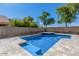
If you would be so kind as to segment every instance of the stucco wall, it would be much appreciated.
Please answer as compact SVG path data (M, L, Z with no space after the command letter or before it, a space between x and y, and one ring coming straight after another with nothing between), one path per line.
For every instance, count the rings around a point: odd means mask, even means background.
M23 35L31 34L41 32L43 32L43 29L39 28L30 28L18 27L0 27L0 38L10 37Z
M42 32L44 32L44 29L42 28L31 28L17 27L0 27L0 38L4 38L9 37L17 36L30 34ZM62 33L66 33L64 32L68 33L66 32L70 33L68 32L73 33L77 33L78 32L79 34L79 27L71 27L67 28L59 27L55 27L53 28L48 28L46 29L48 33L49 32L55 32L59 33L57 32Z
M47 28L47 31L50 32L75 32L73 33L79 32L79 27L70 27L66 28L62 27L55 27L53 28Z

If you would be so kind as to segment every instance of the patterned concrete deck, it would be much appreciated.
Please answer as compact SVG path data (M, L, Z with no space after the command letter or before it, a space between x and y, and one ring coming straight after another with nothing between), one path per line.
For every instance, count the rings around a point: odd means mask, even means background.
M1 39L0 42L0 56L28 56L32 54L30 54L22 48L21 48L19 44L25 43L26 41L21 39L18 37L12 37L14 38Z
M79 56L79 50L78 52L79 48L79 36L77 35L72 35L72 38L70 39L62 39L49 49L43 56ZM23 40L22 40L18 37L14 37L12 38L0 39L0 56L33 56L29 53L27 53L29 52L25 50L18 45L27 41Z
M79 37L76 35L72 35L72 38L70 39L62 39L58 42L51 48L43 55L46 56L79 56Z

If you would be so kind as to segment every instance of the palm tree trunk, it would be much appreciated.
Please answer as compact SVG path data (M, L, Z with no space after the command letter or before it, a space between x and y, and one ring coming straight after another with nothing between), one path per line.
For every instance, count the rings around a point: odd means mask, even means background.
M67 23L65 23L66 25L66 29L68 27Z
M45 33L46 32L46 28L44 28Z
M47 25L45 25L44 31L47 32L46 27L47 29Z
M65 31L67 34L67 27L68 27L67 23L65 23L66 27L65 26Z

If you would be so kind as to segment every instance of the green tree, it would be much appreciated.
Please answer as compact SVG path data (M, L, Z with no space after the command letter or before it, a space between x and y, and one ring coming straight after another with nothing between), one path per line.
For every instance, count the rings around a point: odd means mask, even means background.
M16 19L9 19L11 27L12 26L17 26L19 24L16 24L20 22Z
M78 13L79 11L79 3L68 3L67 6L69 6L69 7L74 9L72 10L76 10L74 11Z
M34 21L34 19L30 16L26 17L25 16L23 20L13 19L9 19L10 23L11 26L18 27L38 27L38 26Z
M51 24L54 24L55 22L54 18L49 18L50 14L51 13L49 13L45 11L44 11L40 17L39 15L39 20L40 18L45 28L43 29L46 31L47 26Z
M24 17L23 22L23 26L25 27L29 27L29 23L27 17Z
M58 8L57 7L57 12L59 20L58 19L58 23L65 23L67 29L68 26L68 23L71 23L75 21L76 17L76 13L74 8L69 6L63 6Z
M34 19L30 16L26 17L24 17L23 22L24 22L24 26L29 27L38 27L38 26L34 21Z

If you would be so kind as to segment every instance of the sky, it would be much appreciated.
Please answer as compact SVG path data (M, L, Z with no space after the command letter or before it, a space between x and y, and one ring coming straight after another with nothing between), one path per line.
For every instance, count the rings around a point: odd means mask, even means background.
M24 18L24 17L31 16L33 17L35 22L40 25L42 25L40 19L38 17L43 13L41 12L46 11L50 13L52 15L49 17L53 17L56 21L58 20L58 16L56 12L56 10L58 7L66 5L65 3L12 3L14 4L8 3L3 3L1 4L0 2L0 15L7 16L5 17L11 18L15 18L20 19L20 20ZM76 21L71 24L67 24L70 26L79 26L79 19L78 21L79 18L77 14L78 19L77 17ZM64 24L60 24L56 23L48 26L49 27L61 27L66 25Z

